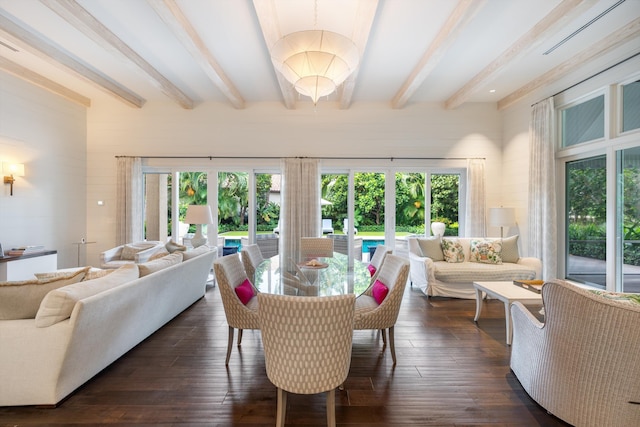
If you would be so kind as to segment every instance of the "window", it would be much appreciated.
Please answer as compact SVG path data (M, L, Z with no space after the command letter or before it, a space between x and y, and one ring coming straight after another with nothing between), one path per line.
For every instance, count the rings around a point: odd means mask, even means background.
M617 288L623 292L640 292L640 155L640 146L630 149L620 150L617 154L617 211L616 250L616 258L618 275Z
M430 175L430 184L431 204L430 208L431 214L431 222L442 222L446 225L445 236L459 236L459 224L460 174L434 173Z
M635 81L635 82L622 86L622 131L624 132L636 129L640 129L640 81Z
M603 288L606 286L606 211L607 207L606 190L606 156L599 156L566 163L566 222L567 226L566 245L567 251L566 255L567 277L569 279Z
M561 110L562 147L566 147L602 138L604 137L604 94L584 102Z

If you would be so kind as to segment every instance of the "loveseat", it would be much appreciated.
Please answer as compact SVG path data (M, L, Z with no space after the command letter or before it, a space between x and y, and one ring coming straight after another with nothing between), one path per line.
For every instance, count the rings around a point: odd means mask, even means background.
M0 406L33 405L56 405L64 398L203 296L216 252L205 246L185 253L177 252L143 264L129 264L103 275L87 268L81 274L92 274L95 278L66 285L49 291L41 302L34 317L0 321Z
M417 286L428 296L436 296L475 299L473 281L503 281L540 279L542 267L540 259L530 257L519 257L516 235L502 239L494 238L430 237L408 237L411 284Z
M165 243L158 241L142 241L118 246L100 253L100 267L103 269L117 269L123 265L135 263L137 264L147 262L160 251L165 250Z
M640 295L636 295L636 302L630 299L630 295L612 294L584 289L562 280L554 280L543 284L542 291L545 312L543 324L521 304L515 301L511 306L513 333L510 367L524 389L533 399L550 413L572 425L600 427L612 426L621 427L640 426Z

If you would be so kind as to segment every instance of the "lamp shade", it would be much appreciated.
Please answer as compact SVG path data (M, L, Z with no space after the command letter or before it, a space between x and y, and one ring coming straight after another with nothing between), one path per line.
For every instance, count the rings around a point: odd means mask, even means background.
M315 105L320 97L329 95L352 74L359 64L359 52L353 41L342 35L333 32L322 30L307 30L292 33L285 36L274 45L271 50L271 56L274 66L295 88L300 94L311 97Z
M515 217L515 208L509 208L501 207L499 208L491 208L489 214L489 218L490 226L497 227L510 227L516 224Z
M9 163L3 162L2 165L2 169L4 174L7 175L11 175L21 177L23 177L25 173L24 164L13 163Z
M213 218L210 206L208 205L188 205L187 212L185 218L185 223L192 224L213 224Z

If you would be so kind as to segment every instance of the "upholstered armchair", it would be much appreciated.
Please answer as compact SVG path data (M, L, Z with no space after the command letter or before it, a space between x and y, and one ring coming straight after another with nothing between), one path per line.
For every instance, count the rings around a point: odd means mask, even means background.
M165 250L165 246L163 242L157 241L142 241L140 242L132 243L121 245L103 252L100 255L100 267L103 269L116 269L126 264L147 262L154 255Z
M252 282L252 283L256 283L255 278L255 272L258 265L264 261L260 249L257 244L242 246L241 256L245 271L247 276Z
M258 300L254 297L249 298L246 304L242 302L236 290L237 287L246 286L245 282L248 278L239 254L234 254L219 258L214 263L214 269L228 325L228 344L225 365L228 365L232 348L235 328L239 330L237 343L238 347L241 345L242 337L242 333L244 329L260 329L258 314ZM258 293L250 283L253 294Z
M322 297L302 297L261 293L258 296L261 331L264 349L266 370L268 378L277 388L277 407L276 426L284 426L286 415L287 393L312 394L327 392L326 400L327 426L335 426L335 389L344 383L348 375L351 359L355 295L350 294Z
M394 328L399 312L409 272L409 262L404 258L387 253L371 284L356 300L356 312L354 320L354 330L374 329L382 332L383 343L387 343L386 334L388 330L388 340L393 362L396 365L396 358L394 338Z

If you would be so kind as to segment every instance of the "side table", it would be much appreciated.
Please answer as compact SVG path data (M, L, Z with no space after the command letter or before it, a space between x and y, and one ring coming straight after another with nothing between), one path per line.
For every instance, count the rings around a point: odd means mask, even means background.
M83 239L82 241L78 242L71 243L77 246L77 267L80 267L80 250L81 246L88 244L93 244L97 242L93 241L86 241Z

